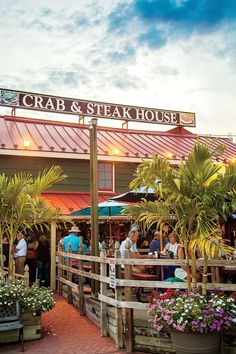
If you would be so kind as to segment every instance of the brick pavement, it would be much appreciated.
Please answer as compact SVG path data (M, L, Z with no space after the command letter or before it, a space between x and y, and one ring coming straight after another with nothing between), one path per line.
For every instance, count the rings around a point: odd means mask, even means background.
M79 312L74 306L67 304L67 301L62 297L56 294L55 296L56 304L55 308L51 311L42 315L42 324L43 334L41 339L32 341L25 341L25 353L30 354L108 354L127 353L123 350L117 350L114 341L109 337L100 337L100 329L95 325L85 316L80 316ZM0 353L5 354L14 354L20 352L20 346L17 344L0 344ZM132 354L138 354L137 352Z

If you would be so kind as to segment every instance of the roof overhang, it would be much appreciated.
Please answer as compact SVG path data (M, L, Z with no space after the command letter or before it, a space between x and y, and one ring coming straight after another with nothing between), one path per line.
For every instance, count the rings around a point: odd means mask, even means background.
M14 156L35 157L51 158L64 159L88 160L90 160L90 154L67 153L51 152L41 151L23 150L19 150L1 149L0 147L0 155ZM125 157L102 155L97 155L98 161L122 162L126 162L141 163L144 158L131 157ZM176 163L178 163L177 161L176 159Z

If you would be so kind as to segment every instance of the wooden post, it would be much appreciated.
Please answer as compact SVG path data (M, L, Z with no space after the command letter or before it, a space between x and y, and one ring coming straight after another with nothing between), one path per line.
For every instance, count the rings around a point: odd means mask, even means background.
M58 280L58 289L59 295L62 295L62 284L60 280ZM63 251L63 242L59 242L58 247L58 251L61 252ZM62 278L63 276L63 270L59 268L58 269L58 278ZM60 256L58 256L58 265L62 265L63 263L63 258L60 254Z
M73 300L72 302L72 290L71 286L67 285L67 300L69 304L72 304ZM67 280L72 281L72 273L69 271L67 271ZM68 267L72 268L72 258L70 258L72 257L68 258ZM71 244L69 241L68 246L68 253L72 253Z
M116 310L117 328L116 338L115 340L117 348L120 349L124 347L123 328L123 321L122 308L118 308L117 306ZM116 287L115 290L115 300L120 301L122 301L122 288L120 287ZM116 241L115 244L115 259L119 259L121 256L119 249L120 249L120 245L118 241ZM116 265L116 277L117 279L121 279L121 265Z
M13 260L12 267L12 274L10 273L10 269L9 267L8 274L9 283L11 283L16 280L15 271L15 260Z
M51 222L51 233L50 250L51 256L50 275L50 288L53 290L57 289L56 288L56 222Z
M132 353L133 351L133 309L129 308L125 308L125 345L127 353ZM132 265L125 265L124 270L124 279L132 279ZM125 287L125 301L128 302L132 300L132 288L130 287ZM126 242L126 245L125 258L130 258L130 246L131 248L130 242Z
M100 322L101 332L101 336L108 336L108 322L107 305L105 302L101 301L100 309L101 313ZM107 294L107 283L103 282L100 282L100 291L102 295L106 296ZM107 276L107 264L105 263L101 263L100 268L100 275L103 276ZM101 253L100 251L100 257L105 258L106 258L106 245L104 241L102 243Z
M160 251L163 251L163 227L162 222L160 225ZM163 266L160 267L161 273L161 280L164 281L164 270Z
M97 118L93 118L89 125L90 139L90 185L91 207L91 255L95 256L99 256L99 247L98 224L98 174L97 151ZM99 282L92 279L92 292L97 296L99 288ZM92 262L92 273L99 274L99 262Z
M79 307L80 315L83 316L86 314L85 304L84 293L84 279L82 275L79 275ZM78 262L79 268L78 266L79 270L83 270L83 260L80 259ZM78 254L82 255L83 253L83 245L81 241L79 249Z
M28 265L25 265L24 272L24 278L26 287L29 287L29 269Z

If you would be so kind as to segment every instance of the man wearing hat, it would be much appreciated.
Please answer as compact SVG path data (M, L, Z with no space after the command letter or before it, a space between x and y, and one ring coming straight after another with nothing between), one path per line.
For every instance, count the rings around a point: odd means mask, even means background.
M66 252L68 251L68 247L69 243L71 244L71 248L72 252L74 252L78 253L79 247L80 247L80 243L82 243L82 239L83 238L79 237L79 233L81 232L78 226L73 226L69 231L69 235L65 237L64 236L63 245L64 251Z

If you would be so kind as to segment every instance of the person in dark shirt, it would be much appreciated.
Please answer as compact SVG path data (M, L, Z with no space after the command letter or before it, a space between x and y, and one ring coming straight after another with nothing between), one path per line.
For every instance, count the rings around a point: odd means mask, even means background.
M9 267L9 242L7 237L4 237L2 241L2 248L3 256L5 256L4 259L4 267Z
M157 251L159 255L159 253L165 246L168 242L168 239L164 238L163 243L161 246L160 235L161 237L160 231L155 231L153 238L150 244L150 252L154 253ZM156 267L157 276L158 280L162 280L161 277L161 267L159 266ZM168 271L168 267L164 267L163 269L165 275L165 272L167 275Z
M155 253L153 252L158 251L159 253L160 249L160 232L158 231L157 230L154 234L153 238L150 244L150 252L151 252Z
M40 285L41 286L49 287L50 283L50 246L48 241L45 235L41 235L39 238L37 249L38 257L37 261L38 271L38 277Z

